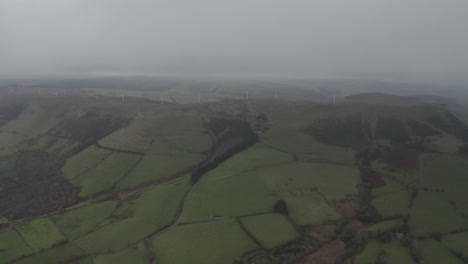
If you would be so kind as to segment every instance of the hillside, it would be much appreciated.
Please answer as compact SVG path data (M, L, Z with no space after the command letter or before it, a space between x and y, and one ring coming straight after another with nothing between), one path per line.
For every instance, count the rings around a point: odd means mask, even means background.
M350 96L334 105L301 100L255 99L205 102L198 104L176 104L174 100L153 101L126 93L125 97L81 92L22 94L3 92L0 100L0 263L157 263L162 264L205 263L465 263L468 259L468 198L465 193L468 167L468 127L461 115L449 106L425 101L419 98L377 94ZM173 89L175 83L167 82L167 89Z

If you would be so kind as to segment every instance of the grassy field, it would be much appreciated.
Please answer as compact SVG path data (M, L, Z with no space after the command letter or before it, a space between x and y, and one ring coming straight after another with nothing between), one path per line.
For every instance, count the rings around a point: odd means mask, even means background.
M140 155L130 154L117 152L113 152L110 156L97 166L87 171L79 177L72 181L73 184L82 187L80 194L81 197L86 197L107 189L111 187L126 175L126 174L135 164L140 159Z
M393 229L402 227L404 225L404 221L403 220L399 218L400 219L394 219L381 222L373 225L367 228L368 231L384 231L391 230Z
M279 167L271 168L266 168L258 170L261 177L269 188L275 192L300 190L304 191L316 188L330 201L345 199L347 194L357 194L356 186L360 183L360 178L358 169L354 167L333 164L315 163L299 163L290 164ZM339 185L335 184L339 181Z
M241 220L245 226L248 231L266 248L272 248L279 245L284 244L289 241L296 239L299 235L292 224L284 216L277 214L266 214L257 216L243 217Z
M111 151L103 149L98 148L92 145L79 153L68 159L62 169L64 176L70 179L84 172L92 167L98 163L106 157L111 153Z
M64 262L73 259L71 258L79 257L85 255L85 252L80 248L71 242L70 242L63 245L44 251L38 254L24 259L14 263L23 264L32 264L55 263L66 263Z
M130 218L106 226L75 241L78 246L79 246L87 252L91 254L116 252L139 241L152 232L156 230L156 227L152 224L139 218Z
M44 146L50 141L55 138L51 136L45 136L41 138L37 143L30 147L30 149L37 150L41 149Z
M120 208L116 211L114 215L116 218L129 217L135 217L143 219L159 228L169 223L175 216L177 209L183 198L185 193L189 188L189 177L185 178L187 179L150 188L141 193L137 199L125 201Z
M185 168L198 163L203 159L203 156L199 154L192 154L184 152L178 152L177 154L169 155L145 155L135 168L124 178L116 185L120 188L124 188L137 186L143 183L165 178L171 176L177 172Z
M420 192L417 198L415 199L414 204L410 211L410 217L409 222L411 233L418 236L422 236L440 232L444 233L460 229L468 228L468 219L464 218L458 213L456 208L449 203L447 198L447 194L438 192Z
M329 205L327 201L340 200L345 199L348 194L357 194L356 186L360 181L358 169L348 166L332 164L312 163L295 163L273 168L269 168L259 169L259 174L266 185L278 199L285 199L291 216L297 223L304 224L320 224L329 220L335 220L341 217L339 213ZM339 185L335 184L340 181Z
M0 156L6 155L24 148L25 147L19 143L32 137L45 133L53 126L62 120L62 117L52 114L52 110L56 113L62 111L54 108L54 104L46 105L32 104L14 120L10 121L2 127L2 132L0 135Z
M355 257L354 263L365 264L372 264L377 263L379 253L383 250L386 252L387 263L409 264L413 264L415 263L410 254L409 249L402 246L398 240L394 239L388 243L381 243L376 240L372 240L368 241L364 250L361 254Z
M465 186L468 185L468 177L466 177L466 173L468 170L468 159L450 154L443 154L434 156L424 155L420 158L422 160L427 157L430 158L425 162L423 161L420 171L420 182L419 184L420 188L439 189L445 192L448 200L452 201L457 209L467 215L468 215L468 197L466 194L466 190Z
M112 202L108 201L108 202L99 203L94 205L91 205L81 208L62 214L55 215L50 218L55 222L57 226L68 238L73 240L85 235L98 226L98 224L111 214L114 210L117 202Z
M372 204L377 210L380 215L384 217L391 217L400 214L407 214L409 211L409 195L407 191L403 190L403 191L392 192L372 200Z
M47 218L41 218L33 221L24 223L17 226L17 229L26 241L31 247L36 252L49 248L56 243L67 239L59 231L51 220Z
M465 232L461 233L445 235L442 238L442 243L453 251L461 254L466 258L468 258L468 232Z
M10 160L6 160L0 161L0 171L3 170L7 170L12 169L16 167L16 159L8 159Z
M421 263L428 264L438 264L442 263L459 264L464 264L465 262L459 259L452 254L445 246L433 239L428 239L419 241L418 245L420 250L421 258Z
M32 251L22 239L16 231L12 229L6 228L2 228L4 229L0 229L0 263L6 263L19 258L25 255L32 253Z
M294 160L293 159L292 156L288 154L268 147L260 143L254 146L235 155L221 164L216 168L205 175L201 178L200 182L206 182L211 180L215 180L224 178L252 169L264 166L278 164Z
M93 260L93 264L126 264L131 263L146 264L150 264L146 249L144 243L140 243L134 248L130 248L126 249L114 254L110 254L100 255L96 256Z
M274 146L295 154L300 158L305 159L311 159L319 161L324 161L349 165L353 165L355 160L355 152L350 148L322 144L318 142L312 137L303 133L293 130L287 125L277 126L269 130L261 136L262 140Z
M210 264L227 263L231 263L236 259L244 252L257 247L241 229L238 223L234 220L227 220L222 223L204 223L179 226L157 237L153 240L153 244L158 262L162 264L175 264L198 263Z
M263 212L271 212L276 201L274 197L266 187L258 176L256 172L248 172L237 176L217 181L212 181L198 186L190 198L187 205L186 211L183 218L183 222L206 220L213 216L232 217L248 214Z

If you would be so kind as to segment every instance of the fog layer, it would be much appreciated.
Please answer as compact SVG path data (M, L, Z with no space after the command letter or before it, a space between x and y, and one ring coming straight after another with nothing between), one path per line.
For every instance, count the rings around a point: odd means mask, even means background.
M429 81L457 83L468 83L468 1L464 0L287 0L106 0L0 0L0 75L57 74L95 74L116 73L121 74L263 75L314 77L335 77Z

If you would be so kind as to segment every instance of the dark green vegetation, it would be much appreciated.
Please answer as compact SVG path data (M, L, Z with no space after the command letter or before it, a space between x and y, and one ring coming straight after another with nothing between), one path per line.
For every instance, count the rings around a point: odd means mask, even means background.
M185 105L156 102L134 97L127 97L124 104L119 97L85 97L79 94L63 98L5 95L11 99L0 101L0 263L151 263L156 260L160 264L200 263L465 263L468 255L468 198L466 194L468 160L466 152L468 129L463 118L447 106L379 95L380 104L369 103L376 95L351 97L346 104L323 104L299 101L263 100L242 100ZM192 101L190 92L175 95L172 90L173 101ZM158 91L158 95L174 88L169 82L166 90Z

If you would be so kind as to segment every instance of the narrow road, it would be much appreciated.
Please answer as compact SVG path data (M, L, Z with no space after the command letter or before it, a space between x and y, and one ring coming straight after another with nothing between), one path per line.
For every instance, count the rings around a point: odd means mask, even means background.
M160 235L170 230L178 225L181 221L185 212L186 206L189 199L193 191L194 191L198 184L194 184L196 185L191 186L189 190L186 193L183 201L178 210L178 215L174 222L169 226L157 232L149 237L150 238L145 239L145 244L146 248L151 260L152 260L152 264L157 264L158 262L157 261L155 252L152 243L153 240Z

